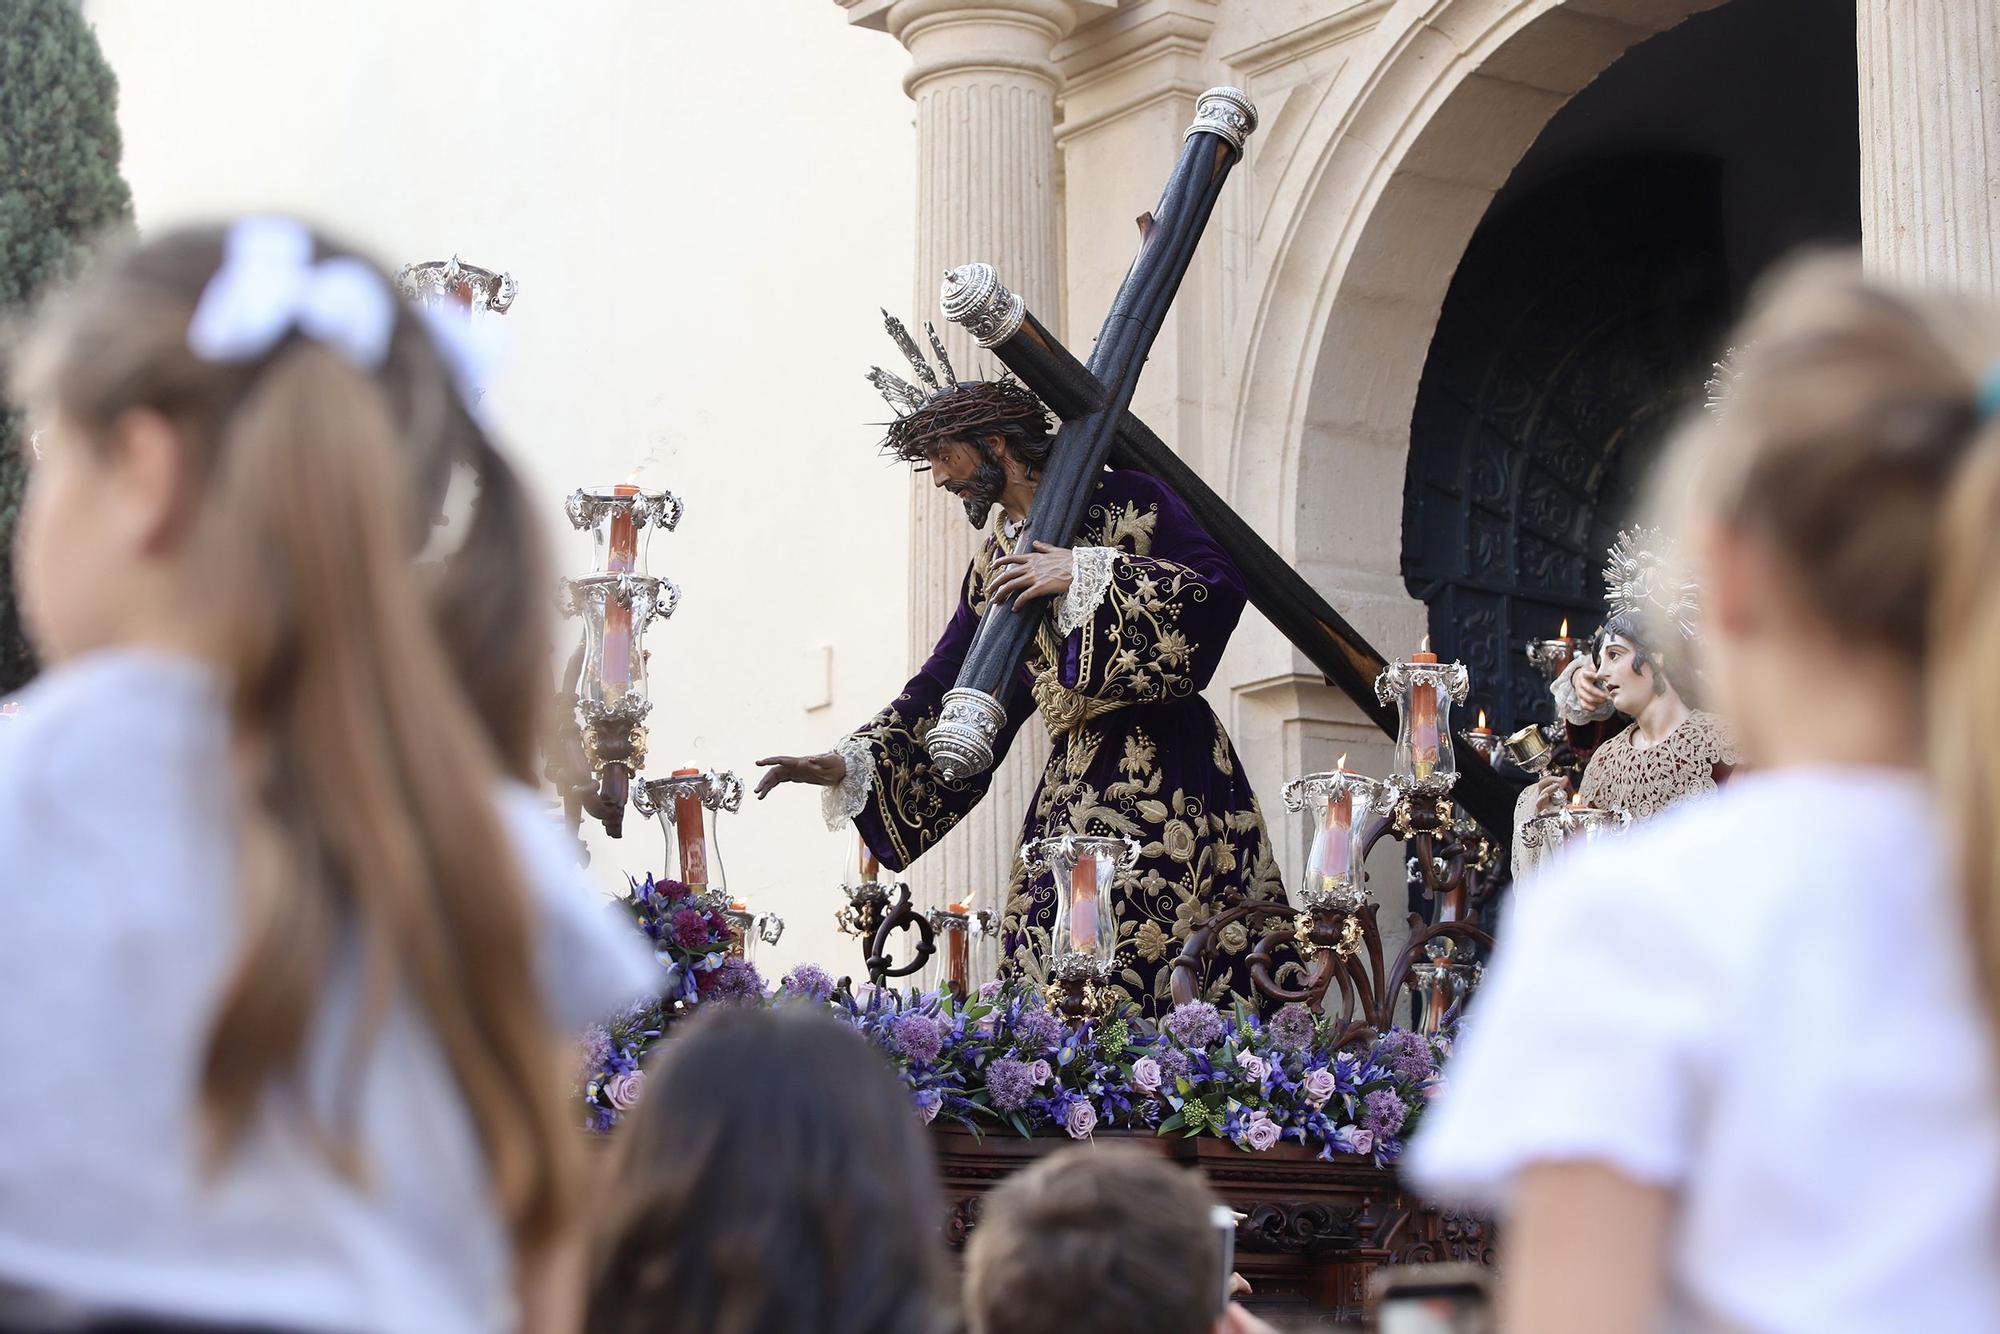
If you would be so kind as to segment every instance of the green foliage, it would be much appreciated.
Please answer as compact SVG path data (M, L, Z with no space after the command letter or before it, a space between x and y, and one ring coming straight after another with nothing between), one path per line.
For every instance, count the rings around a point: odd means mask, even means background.
M73 272L90 240L103 230L130 218L130 193L119 173L121 142L116 116L116 82L74 0L5 0L0 5L0 316L16 317L41 293ZM0 403L0 692L14 689L33 673L32 657L23 638L13 596L11 548L24 476L20 413Z

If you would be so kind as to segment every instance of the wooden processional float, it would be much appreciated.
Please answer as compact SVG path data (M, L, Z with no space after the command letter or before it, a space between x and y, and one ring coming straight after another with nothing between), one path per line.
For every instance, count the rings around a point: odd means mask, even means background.
M1079 362L985 263L969 264L945 274L942 310L1035 392L1062 423L1029 512L1026 539L1068 548L1082 523L1098 475L1108 463L1151 475L1172 489L1231 558L1246 582L1250 602L1385 734L1396 735L1397 713L1377 697L1375 685L1387 662L1309 583L1129 409L1139 377L1225 180L1258 122L1254 107L1242 90L1225 87L1205 92L1155 211L1140 219L1141 247L1113 302L1087 364ZM1006 706L1045 607L1017 608L993 601L986 608L957 680L925 742L933 761L948 779L980 772L993 764L992 744L1006 718ZM1511 835L1515 791L1463 736L1452 736L1459 774L1454 799L1503 843Z

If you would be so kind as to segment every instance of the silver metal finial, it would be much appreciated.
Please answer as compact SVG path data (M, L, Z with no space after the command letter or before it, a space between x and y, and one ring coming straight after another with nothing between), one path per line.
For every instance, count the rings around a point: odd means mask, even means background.
M1243 90L1230 86L1222 86L1205 91L1197 101L1195 118L1184 138L1200 133L1209 133L1225 139L1240 153L1247 139L1257 129L1258 117L1254 104Z
M1005 710L996 698L977 690L956 687L943 696L939 717L926 736L925 745L933 763L946 781L955 781L988 770L994 763L994 743L1006 719Z
M1026 316L1025 301L1001 284L994 266L986 263L972 263L948 270L942 284L940 298L942 311L947 319L962 326L982 348L991 348L1012 338L1020 328Z

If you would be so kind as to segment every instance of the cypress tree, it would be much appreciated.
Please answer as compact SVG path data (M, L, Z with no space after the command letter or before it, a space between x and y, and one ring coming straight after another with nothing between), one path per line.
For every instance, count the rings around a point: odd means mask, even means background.
M0 5L0 316L17 316L51 285L73 274L89 241L105 229L130 219L130 194L119 172L121 141L116 115L116 81L75 0L5 0ZM23 637L13 593L11 547L25 475L21 416L14 407L0 401L0 692L15 690L34 673L33 659Z

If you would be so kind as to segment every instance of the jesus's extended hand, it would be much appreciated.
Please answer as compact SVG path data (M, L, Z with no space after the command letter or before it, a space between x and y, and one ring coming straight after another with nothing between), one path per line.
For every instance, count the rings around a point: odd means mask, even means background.
M778 785L789 782L835 787L845 779L847 770L845 761L838 753L828 752L811 756L772 756L755 761L759 766L770 766L756 786L755 794L760 800Z

